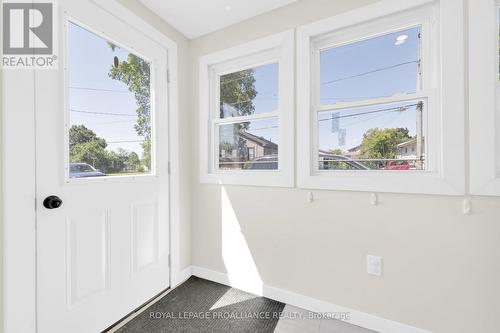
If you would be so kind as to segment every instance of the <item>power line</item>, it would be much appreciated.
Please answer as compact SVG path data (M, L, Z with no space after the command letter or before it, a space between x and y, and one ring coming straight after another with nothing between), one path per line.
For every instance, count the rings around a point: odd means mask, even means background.
M120 141L106 141L106 143L112 143L110 144L119 143L131 143L144 142L144 140L122 140Z
M417 103L401 106L389 108L381 109L353 114L346 115L327 118L323 119L319 119L318 122L336 119L352 117L362 115L377 113L381 112L394 111L407 111L409 107L417 106L421 103Z
M109 92L126 93L130 93L130 91L126 90L119 90L109 89L97 88L83 87L71 86L68 88L78 90L100 91L98 92Z
M384 116L383 114L376 114L375 116L363 119L358 120L351 123L344 124L343 128L344 127L347 128L352 127L361 123L367 122L378 118ZM397 117L397 114L396 115Z
M129 123L136 122L136 120L125 120L123 121L109 121L107 122L87 123L84 125L99 125L112 124L125 123Z
M100 112L81 110L73 109L69 109L70 111L71 112L89 114L105 115L112 116L130 116L137 117L137 114L128 114L114 113Z
M321 85L325 85L334 83L350 79L367 75L382 71L391 69L419 62L419 60L414 60L416 61L410 61L396 64L391 66L379 68L369 71L349 76L321 83Z
M420 60L416 60L412 61L404 62L389 66L385 67L378 68L373 70L357 74L341 78L321 83L321 85L325 85L334 83L350 79L367 75L375 73L386 70L388 70L407 65L420 62ZM242 73L240 77L228 80L224 80L221 76L221 80L220 84L223 85L236 81L241 80L245 77Z

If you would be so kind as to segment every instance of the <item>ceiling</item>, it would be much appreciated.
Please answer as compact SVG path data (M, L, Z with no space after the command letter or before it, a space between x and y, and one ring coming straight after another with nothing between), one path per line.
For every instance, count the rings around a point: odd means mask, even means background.
M247 19L261 14L296 1L297 0L193 0L140 0L143 4L187 37L191 39L201 36Z

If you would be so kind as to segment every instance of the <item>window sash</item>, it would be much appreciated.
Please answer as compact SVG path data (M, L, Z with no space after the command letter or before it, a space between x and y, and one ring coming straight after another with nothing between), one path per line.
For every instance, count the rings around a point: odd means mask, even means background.
M213 149L212 152L212 170L216 173L222 174L227 173L244 173L248 172L267 173L273 173L280 172L281 163L279 163L279 156L280 152L278 147L278 169L273 169L247 170L243 170L239 169L231 170L224 170L220 169L219 164L219 152L220 148L219 135L219 130L220 126L224 125L228 125L247 121L246 119L242 121L220 122L213 121L211 127L211 133L212 131L211 139L213 144L211 145ZM265 120L276 119L278 124L278 133L280 129L280 119L277 114L274 116L270 116L258 118L257 120ZM277 144L280 145L279 136ZM238 117L241 118L247 118L245 117Z
M313 93L312 99L313 109L320 111L348 108L369 105L385 103L388 101L400 101L409 96L415 96L409 99L418 98L419 95L425 96L425 89L429 83L424 84L424 74L425 60L423 59L422 44L424 36L424 29L427 34L426 22L406 26L399 26L396 28L383 30L379 33L366 36L357 33L355 39L350 36L344 37L344 39L339 41L337 38L331 36L327 39L321 38L322 42L318 44L313 45L312 83ZM321 85L320 78L321 66L320 62L321 52L327 49L348 45L358 42L371 39L407 29L415 28L416 27L421 27L419 42L419 56L416 76L417 84L415 93L407 93L397 94L387 97L381 97L351 102L340 102L332 104L321 104Z
M429 142L434 142L434 139L428 128L429 120L429 105L436 105L431 102L434 98L421 94L413 94L398 98L391 98L389 102L387 100L383 103L379 102L361 105L359 104L354 107L344 107L332 109L316 110L311 117L312 129L312 155L311 157L312 169L315 174L325 174L353 172L359 172L359 170L320 170L318 161L319 147L319 131L318 120L320 112L339 111L349 109L373 106L395 104L403 102L418 102L423 101L426 111L422 116L422 125L421 130L425 135L424 147L425 155L425 168L420 170L412 170L411 173L427 173L432 171L431 169L433 165L433 158L429 159L429 155L434 155L429 153ZM385 171L380 169L378 170L372 170L360 171L363 172L383 172Z
M221 76L238 72L249 69L272 64L278 64L278 110L273 111L273 113L278 113L280 108L280 100L281 96L279 95L280 87L279 88L280 78L281 62L275 51L277 50L269 50L271 51L262 52L256 55L244 57L243 59L238 59L217 65L211 67L210 84L210 94L212 100L210 114L210 119L223 122L228 119L248 117L259 116L260 114L246 116L221 118L220 115L220 84ZM272 113L264 113L268 115Z
M376 21L362 23L354 27L347 27L333 32L315 36L311 41L311 95L312 108L315 109L328 104L320 104L320 53L324 50L347 45L362 41L413 28L420 27L419 51L419 63L417 75L417 89L416 93L410 94L400 94L404 96L411 95L417 96L417 94L430 95L435 88L439 86L438 77L439 60L436 56L439 45L439 32L436 26L436 22L439 18L439 10L433 7L423 7ZM350 107L354 106L357 102L340 102L342 103L331 104L328 106L338 105L340 104ZM401 96L399 95L389 96L389 98ZM382 98L375 98L374 101ZM363 101L373 101L368 99ZM348 103L353 103L349 106Z

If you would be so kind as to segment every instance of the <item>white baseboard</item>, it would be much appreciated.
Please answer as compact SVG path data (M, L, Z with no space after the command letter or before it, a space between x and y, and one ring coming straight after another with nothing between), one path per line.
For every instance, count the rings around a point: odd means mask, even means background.
M244 285L232 283L229 275L201 267L191 266L190 271L192 275L249 292L310 311L321 313L350 313L350 318L345 322L381 333L431 333L431 332L404 324L372 315L327 302L323 301L271 286L263 285L260 292L257 292L254 287L249 287Z
M173 278L171 282L171 287L172 289L176 287L184 282L192 276L192 268L193 267L189 266L188 267L182 270L176 274Z

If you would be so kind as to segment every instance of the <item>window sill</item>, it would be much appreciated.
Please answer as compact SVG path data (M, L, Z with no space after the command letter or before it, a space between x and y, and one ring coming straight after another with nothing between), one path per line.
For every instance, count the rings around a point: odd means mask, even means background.
M408 172L402 171L335 171L331 172L325 172L298 178L298 188L309 189L338 190L376 192L403 193L414 194L456 195L463 195L465 189L454 186L453 184L436 172L424 171L412 171Z
M210 184L229 185L260 186L267 187L277 187L294 188L294 179L293 175L288 175L282 172L268 172L264 171L262 172L236 172L226 173L222 172L218 173L205 173L200 176L200 183Z

